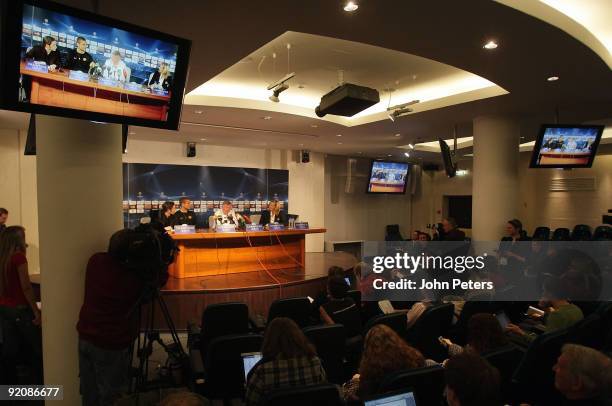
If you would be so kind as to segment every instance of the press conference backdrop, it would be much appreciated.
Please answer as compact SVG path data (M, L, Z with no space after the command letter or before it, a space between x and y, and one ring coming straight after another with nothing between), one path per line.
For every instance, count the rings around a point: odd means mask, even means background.
M225 199L233 202L235 210L247 214L260 214L266 207L269 200L277 199L283 206L283 210L288 211L288 184L289 174L287 170L206 166L174 165L131 163L125 163L123 167L123 204L124 222L126 227L135 227L139 222L141 217L149 215L150 210L158 210L165 201L174 201L177 205L181 196L189 197L192 201L192 209L196 214L197 227L208 228L208 219Z

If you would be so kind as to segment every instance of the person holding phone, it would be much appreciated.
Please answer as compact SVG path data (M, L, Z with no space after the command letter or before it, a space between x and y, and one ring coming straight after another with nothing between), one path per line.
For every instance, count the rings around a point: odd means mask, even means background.
M0 235L0 317L3 340L2 351L2 363L1 368L9 383L17 383L16 366L20 364L29 365L32 384L42 383L42 354L41 313L37 305L29 276L26 254L25 229L20 226L9 226ZM19 354L25 354L27 359L19 359Z

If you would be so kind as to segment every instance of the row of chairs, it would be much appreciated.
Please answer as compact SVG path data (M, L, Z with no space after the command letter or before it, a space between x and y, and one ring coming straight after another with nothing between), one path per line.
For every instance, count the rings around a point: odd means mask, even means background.
M543 226L537 227L534 231L532 238L540 240L565 241L579 241L602 240L612 240L612 227L607 225L601 225L592 230L590 226L583 224L578 224L571 231L567 228L556 228L551 234L551 228Z

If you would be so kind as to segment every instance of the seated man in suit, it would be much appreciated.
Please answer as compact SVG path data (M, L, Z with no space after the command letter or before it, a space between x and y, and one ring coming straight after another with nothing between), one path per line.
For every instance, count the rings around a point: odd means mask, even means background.
M284 225L288 225L288 218L286 213L280 209L280 205L277 199L269 202L267 210L263 211L260 220L259 225L267 225L271 223L279 223Z

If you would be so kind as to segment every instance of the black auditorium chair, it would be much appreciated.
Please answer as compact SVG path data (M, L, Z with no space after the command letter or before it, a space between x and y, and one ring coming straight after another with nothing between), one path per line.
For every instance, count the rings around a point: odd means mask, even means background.
M310 316L311 308L309 299L306 297L298 297L294 298L290 298L278 299L273 302L270 307L267 320L268 323L275 318L280 317L286 317L291 319L297 323L302 328L310 325Z
M355 303L358 306L362 305L361 304L361 297L362 295L360 290L350 290L347 292L347 296L351 298Z
M612 240L612 227L607 225L601 225L597 227L596 227L593 234L593 240Z
M533 234L532 239L537 240L545 240L545 241L550 239L550 227L540 226L535 229Z
M364 339L371 328L379 324L383 324L386 325L396 332L400 337L404 337L405 335L407 323L406 312L397 312L395 313L385 314L372 317L370 320L368 320L363 330L363 335Z
M438 337L443 336L447 336L451 325L454 313L454 307L452 303L445 303L429 307L418 319L412 327L408 329L406 337L408 342L421 351L427 357L441 362L446 356L446 350L440 345Z
M510 403L514 401L513 397L512 379L513 375L526 351L526 350L511 344L507 346L481 354L493 367L497 368L500 374L501 388L504 402Z
M329 382L320 384L298 387L278 389L270 392L265 398L261 405L268 406L310 406L315 405L324 406L340 406L344 405L337 386Z
M449 335L452 341L460 345L464 345L466 344L469 319L474 315L480 313L495 313L496 309L491 301L491 297L487 296L482 296L480 297L476 297L465 302L461 312L456 323L451 327Z
M567 228L558 228L554 230L554 231L551 238L552 241L569 241L571 240L570 235L570 230Z
M249 323L248 306L244 303L234 302L207 305L202 315L202 320L200 335L200 347L202 354L206 354L206 350L210 342L215 338L226 335L239 334L247 334L249 331Z
M386 241L404 241L399 229L399 225L397 224L392 224L390 225L386 225L385 240Z
M557 331L543 334L537 337L529 346L524 356L518 366L513 376L513 383L516 389L515 396L522 401L528 403L535 403L539 405L550 406L562 404L559 392L555 389L554 382L554 373L552 369L560 355L562 346L568 341L569 329L565 329Z
M583 224L579 224L574 227L571 235L571 239L575 241L590 241L592 237L591 227L587 225Z
M328 381L338 384L345 382L344 368L345 346L346 336L344 327L338 323L333 325L323 325L306 327L302 330L306 336L315 347L319 358L321 359Z
M222 336L214 339L209 344L207 352L204 357L204 374L203 395L213 399L222 399L227 400L244 397L245 384L244 369L241 354L260 351L263 341L263 336L259 334L239 334L235 335Z
M601 316L597 313L593 313L579 322L570 327L568 333L568 342L574 343L600 350L604 345L604 329Z
M434 366L412 369L413 370L400 371L389 375L384 378L381 384L379 392L382 393L400 390L406 388L412 388L415 392L415 397L420 405L431 405L436 406L442 404L444 395L443 394L445 385L444 368L438 364Z

